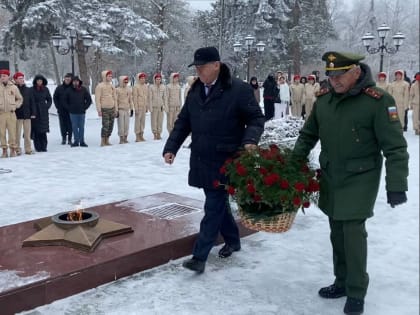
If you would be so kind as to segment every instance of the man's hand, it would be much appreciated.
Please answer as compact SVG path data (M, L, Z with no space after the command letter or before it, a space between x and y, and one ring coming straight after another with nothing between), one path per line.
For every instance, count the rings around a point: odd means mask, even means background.
M175 155L172 153L168 152L164 154L164 159L165 163L170 164L172 164L175 158Z
M248 151L248 152L253 151L257 149L257 145L253 144L245 144L244 147L244 149Z
M387 192L387 204L388 202L393 209L396 205L399 205L406 202L407 201L407 197L405 192Z

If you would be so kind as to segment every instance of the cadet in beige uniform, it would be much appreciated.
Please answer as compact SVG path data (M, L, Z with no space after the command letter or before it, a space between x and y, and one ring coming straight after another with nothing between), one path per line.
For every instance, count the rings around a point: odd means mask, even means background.
M378 78L376 82L376 86L387 92L389 92L389 84L386 79L387 79L387 76L385 72L379 72L377 78Z
M316 82L316 78L315 75L309 75L308 77L308 81L305 85L304 90L304 94L305 114L305 118L307 118L310 114L312 110L313 105L316 100L316 93L320 91L320 87L319 83Z
M161 138L163 119L163 113L167 105L167 90L165 86L161 84L162 78L160 73L156 73L153 78L153 84L149 88L149 102L151 109L151 123L152 131L154 135L154 140L160 140Z
M413 128L415 132L416 135L419 135L419 123L420 118L419 114L420 100L420 72L417 72L415 76L416 81L412 84L410 88L409 99L409 105L413 112L412 111Z
M291 96L291 112L292 116L296 117L300 117L301 116L303 100L304 92L304 84L300 83L300 76L296 74L293 78L293 82L290 86Z
M118 113L117 114L118 134L120 138L119 144L128 143L127 136L128 138L129 125L130 117L132 117L134 108L132 98L132 89L128 86L129 80L129 76L119 76L119 86L116 90L117 109Z
M18 88L9 79L10 75L10 71L6 69L1 69L0 72L0 142L2 149L2 158L8 157L7 147L10 147L10 156L15 158L17 149L16 140L16 126L17 122L15 112L17 108L21 107L23 100ZM6 131L7 132L8 144L6 138Z
M400 120L402 126L404 126L404 122L405 110L408 109L409 91L409 84L404 79L404 74L403 70L396 70L395 73L395 81L390 84L388 92L393 96L397 108L398 116Z
M137 81L133 88L133 99L135 114L135 126L136 142L145 141L144 134L145 122L146 112L150 111L149 100L149 91L148 87L146 83L146 79L147 77L145 73L141 72L137 74Z
M180 111L182 104L181 88L179 82L179 73L171 73L170 77L170 81L167 87L167 105L166 109L167 121L167 128L169 134L174 127L174 123Z
M99 116L102 117L101 140L101 146L112 145L108 142L112 132L114 124L114 120L117 113L116 100L116 96L115 89L112 84L112 71L106 70L101 72L102 78L102 82L98 84L95 90L95 99L97 111Z

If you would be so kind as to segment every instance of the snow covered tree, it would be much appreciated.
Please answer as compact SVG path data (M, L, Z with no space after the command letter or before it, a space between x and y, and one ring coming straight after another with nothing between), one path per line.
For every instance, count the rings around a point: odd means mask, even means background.
M50 42L51 35L58 31L66 35L67 29L75 29L80 34L89 33L95 36L95 46L106 54L135 54L139 55L144 52L141 47L149 41L159 39L167 36L162 31L149 21L136 14L129 8L119 7L108 1L91 0L87 2L82 0L73 0L63 1L57 0L35 1L24 1L2 0L0 1L13 15L9 28L6 32L4 44L6 48L10 48L13 39L23 48L32 47L36 44L43 46ZM80 73L82 80L88 82L87 69L84 50L80 49L77 53ZM78 37L75 47L82 47L81 41Z

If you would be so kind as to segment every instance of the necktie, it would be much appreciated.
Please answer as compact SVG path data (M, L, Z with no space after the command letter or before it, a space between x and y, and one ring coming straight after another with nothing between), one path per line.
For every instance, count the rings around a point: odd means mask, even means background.
M211 90L212 86L213 85L205 85L205 92L206 96L208 96Z

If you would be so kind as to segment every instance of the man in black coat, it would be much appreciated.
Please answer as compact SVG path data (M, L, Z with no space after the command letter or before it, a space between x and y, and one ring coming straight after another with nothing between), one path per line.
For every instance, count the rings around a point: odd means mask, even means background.
M183 263L184 267L199 273L203 273L208 255L215 242L219 232L223 236L225 244L219 252L219 257L225 258L241 248L238 228L230 210L227 193L223 187L214 187L213 182L218 181L225 183L226 179L219 171L226 159L230 158L242 147L248 150L255 149L264 128L264 116L255 99L252 88L246 83L231 77L229 68L220 61L219 53L215 47L205 47L197 50L194 54L194 61L190 66L195 65L199 80L195 81L190 90L172 131L163 150L163 156L166 163L172 164L177 152L187 137L191 132L191 153L190 158L189 185L203 189L205 194L204 215L200 225L200 232L193 250L193 257Z
M47 143L48 145L47 133L50 131L49 126L49 108L51 107L52 101L51 95L49 90L47 86L48 82L46 78L42 75L38 74L33 78L33 86L31 89L35 105L35 118L33 118L31 122L32 136L34 144L35 150L38 152L47 152Z
M82 147L87 147L84 138L85 112L92 103L92 100L90 94L86 88L82 86L83 81L77 76L75 76L72 81L72 87L66 89L64 100L64 107L69 113L72 125L72 129L74 136L74 141L71 145L72 147L76 147L80 145Z
M14 80L23 98L22 106L15 111L16 116L17 120L16 133L16 143L17 147L16 152L18 156L22 154L20 143L23 127L24 146L25 154L32 154L33 152L31 148L31 119L35 119L35 105L32 93L30 88L25 85L24 73L20 72L16 72L13 77Z
M64 77L63 83L55 89L53 96L53 100L58 113L60 129L62 137L62 142L63 146L66 142L71 145L72 129L72 124L70 118L69 112L67 110L64 105L66 100L64 99L66 91L70 87L71 87L73 75L71 73L67 73Z

